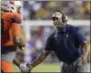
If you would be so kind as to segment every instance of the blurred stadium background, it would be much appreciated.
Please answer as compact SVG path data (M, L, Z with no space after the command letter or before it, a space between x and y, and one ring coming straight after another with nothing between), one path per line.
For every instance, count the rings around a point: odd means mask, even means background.
M58 10L60 10L66 14L69 18L69 19L68 23L73 25L78 26L80 27L83 33L86 37L88 41L88 45L89 51L90 53L90 13L91 15L90 10L90 3L91 5L90 1L16 1L17 7L18 5L18 10L21 14L23 19L22 23L21 27L22 26L23 31L25 38L26 46L25 57L25 61L29 63L31 63L38 57L41 52L42 51L44 50L44 46L47 38L53 30L54 27L52 23L51 16L53 12L53 11ZM62 63L60 62L59 62L54 53L51 53L44 62L33 69L32 72L59 72L61 71L61 67ZM90 70L90 54L89 52L88 58L89 72ZM15 66L14 64L14 71L20 72L19 71Z

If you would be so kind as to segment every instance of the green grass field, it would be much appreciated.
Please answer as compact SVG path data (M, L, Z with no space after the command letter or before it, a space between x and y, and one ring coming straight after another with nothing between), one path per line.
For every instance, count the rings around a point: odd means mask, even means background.
M39 65L34 68L33 68L32 72L60 72L60 65L58 64L41 64ZM16 72L20 72L20 70L14 65L13 69L15 73Z
M43 72L41 73L46 72L60 72L61 68L60 64L41 64L39 65L34 68L33 69L31 72L38 72L36 73L41 72ZM16 72L20 72L20 70L14 65L13 69L15 73ZM89 73L90 71L90 63L89 65Z
M60 70L60 65L58 64L41 64L39 65L32 70L32 72L60 72L61 68Z

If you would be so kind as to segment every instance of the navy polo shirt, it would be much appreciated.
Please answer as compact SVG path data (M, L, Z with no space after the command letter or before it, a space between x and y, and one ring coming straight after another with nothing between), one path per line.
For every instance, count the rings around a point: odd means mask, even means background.
M84 36L82 34L79 28L77 27L75 27L67 24L63 27L65 28L56 28L58 29L54 31L48 38L45 46L45 50L52 51L54 51L60 61L63 61L65 63L69 63L67 64L72 63L80 57L82 53L81 50L83 49L80 49L80 44L84 42L86 40Z

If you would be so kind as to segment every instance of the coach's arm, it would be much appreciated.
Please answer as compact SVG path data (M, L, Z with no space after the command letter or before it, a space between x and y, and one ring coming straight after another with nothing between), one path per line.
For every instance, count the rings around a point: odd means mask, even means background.
M40 55L36 61L35 61L29 66L30 68L31 69L39 64L44 61L47 56L52 52L54 48L53 45L53 38L52 34L50 35L49 36L46 41L44 50Z
M86 61L89 51L87 47L88 43L87 45L87 41L85 41L81 44L81 48L83 52L83 53L81 57L82 63L82 65L86 64L87 60Z
M82 54L80 58L81 60L81 65L82 65L86 64L88 52L89 52L87 48L87 43L88 45L87 40L80 29L81 28L76 28L75 35L76 33L76 37L80 44L80 49L82 50Z
M47 50L43 51L37 59L38 60L36 60L31 64L29 66L30 70L31 69L39 64L44 61L47 56L52 52L50 51Z

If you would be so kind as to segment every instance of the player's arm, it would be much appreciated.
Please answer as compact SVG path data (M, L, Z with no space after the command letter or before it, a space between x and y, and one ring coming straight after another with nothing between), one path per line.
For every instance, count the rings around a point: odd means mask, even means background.
M25 45L23 37L21 30L21 27L19 23L13 23L12 26L11 30L12 34L12 40L15 44L17 46L20 48L24 47Z
M12 41L14 42L16 46L19 46L17 47L21 48L25 46L24 39L22 34L21 25L21 19L19 15L17 14L16 16L12 18L12 24L10 28L10 32Z
M11 20L12 20L12 24L10 28L10 35L13 42L19 49L23 49L25 45L24 39L22 34L21 25L21 19L19 14L15 15ZM20 67L20 63L21 63L20 59L15 58L14 57L13 63L17 65L19 67ZM19 56L22 54L23 54L23 50L19 50L22 52L19 52L17 50L16 55L18 58L20 57L23 58L23 56ZM17 54L19 53L19 55Z
M13 61L14 64L20 68L20 64L24 62L24 52L21 50L17 50L16 53L15 57Z
M52 52L50 51L47 50L43 51L37 59L38 60L36 60L30 65L30 69L32 66L32 68L36 66L45 60L45 58Z

